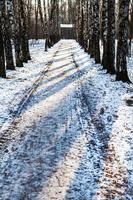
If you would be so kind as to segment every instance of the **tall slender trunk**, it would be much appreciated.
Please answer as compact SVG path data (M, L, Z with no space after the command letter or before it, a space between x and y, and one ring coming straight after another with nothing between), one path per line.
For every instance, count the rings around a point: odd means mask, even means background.
M88 50L88 38L89 40L88 33L88 0L85 0L84 3L84 48L87 53Z
M59 16L58 3L60 2L57 0L51 0L51 8L49 12L49 26L48 24L49 31L49 45L52 46L59 40L59 28L58 24L59 25L57 20Z
M2 18L0 15L0 77L6 78L5 62L4 52L4 48L3 43L4 42L3 39L2 24Z
M100 63L100 43L99 45L100 37L100 26L99 11L99 0L95 0L94 3L94 11L93 9L94 15L94 28L93 35L94 51L94 56L96 63Z
M78 37L79 43L83 48L84 46L84 0L81 0L79 1L80 7L79 22L79 26L78 33L79 31Z
M49 50L48 49L48 18L47 13L48 15L47 11L46 6L47 8L46 2L47 1L43 0L44 14L44 19L45 33L45 51Z
M76 25L75 23L76 29L76 39L79 43L79 28L80 14L80 1L78 0L76 0Z
M108 0L108 23L107 38L107 62L106 64L107 72L111 74L115 74L115 0Z
M20 19L21 33L20 32L21 36L21 40L22 56L23 62L26 62L26 64L28 60L31 60L29 49L28 38L27 29L26 18L24 8L24 4L23 0L20 0L19 7L20 5L20 10L19 8L20 14Z
M18 2L20 1L16 0L13 0L13 9L14 13L13 20L13 39L15 50L15 54L16 66L19 67L23 67L22 53L21 50L21 33L20 35L21 31L20 20L20 15Z
M101 33L103 46L103 50L102 63L104 69L106 69L108 63L107 54L107 42L108 26L108 0L102 0L102 18Z
M10 9L10 12L6 6L5 1L4 2L4 37L5 51L6 65L6 69L15 70L15 67L13 59L12 45L11 40L12 33L9 14L9 11L11 15L12 11Z
M94 52L93 43L94 45L93 40L93 35L94 27L93 29L94 25L94 17L93 6L93 2L94 4L93 0L90 0L89 9L89 47L88 51L90 55L91 58L94 57L94 53L93 50Z
M118 38L117 55L116 72L116 80L122 80L124 82L130 82L128 75L127 68L127 54L128 36L128 32L129 18L128 20L129 12L129 8L130 0L119 0L119 14L118 19L119 23L118 32Z
M5 47L5 51L6 63L6 69L15 70L15 67L13 59L12 45L9 31L6 29L5 32L6 34L4 38Z
M28 39L32 39L30 38L31 34L31 27L32 29L31 23L32 9L32 0L26 0L28 1L27 6L27 20L28 24L27 29Z
M38 40L38 2L39 1L35 0L35 39Z
M45 25L43 15L42 9L41 0L38 0L38 9L40 17L41 26L43 34L43 38L45 35Z

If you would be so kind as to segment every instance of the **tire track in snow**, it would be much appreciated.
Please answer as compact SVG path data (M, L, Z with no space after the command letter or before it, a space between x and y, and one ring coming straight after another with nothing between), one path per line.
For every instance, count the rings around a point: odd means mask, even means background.
M0 130L0 151L3 151L5 148L5 152L7 151L6 148L6 147L8 144L12 139L12 137L10 133L11 129L13 130L19 122L19 117L21 113L30 99L41 83L44 78L50 67L53 63L54 62L54 58L58 52L60 47L61 47L61 44L60 44L54 53L51 60L46 63L45 69L42 71L40 75L33 84L32 87L28 88L26 91L26 92L18 105L18 109L14 111L10 111L12 114L12 118L9 123L8 121L5 122Z
M75 177L77 172L81 166L84 155L85 159L84 163L90 164L90 168L85 167L88 171L85 178L88 183L86 181L86 186L90 186L90 177L93 172L93 167L90 163L93 159L91 157L94 151L92 147L92 152L88 151L90 148L90 138L85 137L88 133L87 108L83 108L80 100L81 96L81 89L79 79L81 75L78 71L74 64L71 64L70 71L66 71L62 77L52 80L55 84L51 86L50 80L52 74L50 72L44 85L39 87L31 99L32 110L30 110L32 118L37 115L41 116L41 127L35 127L40 125L36 122L35 126L32 126L25 130L27 132L25 136L22 137L20 143L16 140L9 148L9 153L5 156L1 166L3 174L1 175L2 179L0 186L1 196L2 194L2 200L10 197L12 199L36 199L37 195L41 199L48 199L53 198L60 199L64 199ZM43 86L45 93L41 102L40 102L44 110L33 110L32 100L37 96L38 89L40 92ZM59 188L58 193L56 190L54 194L49 191L51 183L58 184ZM27 110L27 117L25 114L23 117L26 123L29 115ZM60 69L56 71L55 77L63 71ZM45 89L49 83L51 88ZM86 156L90 156L90 160L86 160ZM95 185L91 178L92 187ZM80 182L79 180L77 190L80 186ZM38 108L37 101L35 107ZM48 191L47 197L45 191ZM56 63L53 68L53 70L56 66ZM43 90L40 95L42 96ZM47 98L45 100L45 94ZM63 176L65 172L66 176ZM28 119L32 121L33 119Z

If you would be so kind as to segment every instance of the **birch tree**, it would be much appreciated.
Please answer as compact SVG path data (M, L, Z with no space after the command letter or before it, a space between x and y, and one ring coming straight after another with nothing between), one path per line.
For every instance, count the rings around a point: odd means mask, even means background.
M115 0L102 0L102 26L101 33L103 45L103 51L102 64L104 69L107 69L107 72L113 74L115 74Z
M128 38L128 34L129 16L129 8L130 0L119 0L119 8L118 25L118 37L117 54L116 72L116 80L122 80L124 82L130 82L128 75L127 68L127 52Z
M4 39L5 53L6 65L6 69L15 70L15 67L13 59L12 42L11 44L12 34L11 21L13 21L9 18L12 18L13 15L12 10L12 2L10 1L4 1L6 0L2 1L4 2L4 8L3 6L4 12L3 14L4 18Z

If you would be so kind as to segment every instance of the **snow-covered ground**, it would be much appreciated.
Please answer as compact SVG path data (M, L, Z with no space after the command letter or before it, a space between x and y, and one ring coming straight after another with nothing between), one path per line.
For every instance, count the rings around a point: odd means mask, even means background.
M48 66L47 63L52 60L53 54L56 50L58 45L55 45L51 50L50 48L49 52L53 51L50 54L46 52L44 52L44 40L39 40L39 41L35 43L35 41L30 41L30 48L31 56L32 60L27 63L25 63L23 68L19 68L17 67L15 71L12 71L8 70L7 73L7 79L4 79L0 78L0 128L2 132L11 122L14 116L18 111L22 105L21 105L26 98L29 93L36 85L38 81L38 79L42 77L47 69Z
M74 200L108 200L133 199L133 107L128 101L133 95L133 86L120 82L115 82L115 77L108 74L102 70L100 65L96 65L93 60L85 53L75 41L71 40L62 40L47 54L43 52L43 45L32 47L31 51L33 59L26 67L15 72L9 72L9 76L13 78L5 81L1 80L5 85L3 88L12 100L2 98L8 106L15 105L15 109L25 90L16 97L16 89L19 88L21 93L22 88L27 88L37 79L45 68L47 61L53 60L43 78L23 109L15 118L14 124L10 127L6 133L10 134L10 139L7 143L6 148L1 152L0 179L0 200L4 200L8 199L15 200L25 199L34 200L50 200L54 199L59 200L65 200L69 199ZM8 112L8 107L3 103L5 114L2 119L6 116L10 116ZM27 78L27 73L23 74L23 70L27 70L31 74L32 79ZM10 105L14 96L17 100L16 103ZM132 58L131 58L128 65L131 71ZM8 90L14 91L8 94ZM38 55L41 55L39 60ZM18 75L21 81L18 80Z

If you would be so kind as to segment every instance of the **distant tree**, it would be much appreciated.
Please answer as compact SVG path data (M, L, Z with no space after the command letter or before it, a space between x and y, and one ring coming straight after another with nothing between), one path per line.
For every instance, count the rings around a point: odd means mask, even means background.
M84 0L79 0L79 20L78 35L78 41L81 46L84 47Z
M116 80L120 80L124 82L130 82L128 75L127 68L127 56L128 42L128 38L129 16L129 8L130 0L119 0L119 14L118 19L119 23L118 32L118 37L117 54L116 72Z
M45 24L43 14L41 2L41 0L38 0L38 9L40 17L41 27L43 33L43 37L47 36L45 34Z
M73 23L73 16L74 16L72 4L72 0L68 0L68 23Z
M76 18L75 23L76 35L76 39L78 43L79 39L79 28L80 14L80 1L78 0L76 0L76 9L75 7L76 11L75 18Z
M99 1L97 0L90 0L89 11L89 19L90 17L89 22L89 52L91 56L92 57L94 58L96 63L100 63L100 43L99 45L100 37L100 18L99 13L100 15L99 6Z
M44 34L45 38L45 51L49 50L48 49L48 42L49 44L48 39L49 39L48 34L49 36L48 31L48 14L47 5L45 0L43 0L44 16L44 26L45 30Z
M32 0L27 0L27 2L25 2L25 3L27 7L27 14L26 12L27 20L27 31L28 37L30 40L30 35L32 28L32 23L31 25L32 21L32 17L33 9Z
M107 49L107 42L108 26L108 0L102 0L102 10L101 15L102 13L101 20L101 36L103 45L103 49L102 64L104 69L106 69L108 61L107 56L108 58L107 52L108 54Z
M38 0L35 0L35 19L34 17L35 23L35 39L38 40Z

